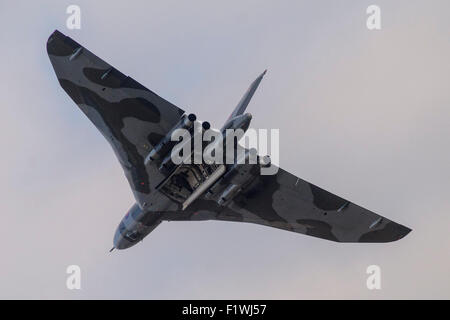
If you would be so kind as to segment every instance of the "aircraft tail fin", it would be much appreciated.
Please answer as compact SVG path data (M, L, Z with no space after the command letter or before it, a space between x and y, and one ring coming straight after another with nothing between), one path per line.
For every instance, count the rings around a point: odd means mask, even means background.
M236 116L240 115L244 113L249 103L253 96L261 81L265 74L266 74L267 70L263 70L265 71L255 79L250 86L237 105L233 111L229 118L230 119Z

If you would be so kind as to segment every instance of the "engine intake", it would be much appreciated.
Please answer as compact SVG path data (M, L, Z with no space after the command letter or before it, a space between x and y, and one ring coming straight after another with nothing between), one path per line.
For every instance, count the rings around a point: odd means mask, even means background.
M171 137L174 131L178 129L185 129L190 131L193 127L196 117L195 114L183 115L180 120L161 140L150 152L146 157L144 161L145 165L148 165L149 163L161 158L171 149L175 143L174 141L171 141Z

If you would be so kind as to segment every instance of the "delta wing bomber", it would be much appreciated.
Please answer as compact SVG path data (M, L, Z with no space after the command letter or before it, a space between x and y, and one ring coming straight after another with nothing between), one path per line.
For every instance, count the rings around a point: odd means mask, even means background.
M181 146L171 138L178 129L190 134L183 144L191 147L196 137L210 130L210 123L198 121L196 116L172 104L113 67L61 32L56 31L48 38L47 51L60 85L109 142L126 175L136 201L120 223L114 237L114 248L121 249L129 248L144 238L163 221L216 220L254 223L300 233L337 242L391 242L402 238L409 233L410 229L374 213L295 176L280 168L276 168L275 174L261 174L265 168L274 167L269 158L256 156L253 149L248 150L234 142L232 152L224 152L223 162L193 161L176 162L173 158L174 150ZM248 129L252 116L244 112L265 73L264 71L252 84L219 132L228 135L227 129L239 129L244 132ZM229 146L226 138L207 143L201 140L203 151L220 146ZM183 153L183 160L190 160L198 154L194 152ZM256 158L254 162L248 160Z

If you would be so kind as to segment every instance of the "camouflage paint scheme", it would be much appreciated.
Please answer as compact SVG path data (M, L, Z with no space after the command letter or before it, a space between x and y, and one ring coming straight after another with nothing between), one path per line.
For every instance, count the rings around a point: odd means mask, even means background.
M250 172L252 179L233 199L223 206L203 195L182 211L179 204L154 188L167 177L154 165L144 166L144 159L152 149L174 126L185 112L157 95L99 58L70 38L56 30L49 38L47 44L47 51L59 82L61 86L104 136L112 147L124 171L133 192L136 202L120 224L114 238L114 246L119 249L128 248L146 236L162 221L217 220L254 223L296 232L337 242L388 242L400 239L407 235L411 230L324 190L291 174L280 168L275 175L260 175L260 167L256 164ZM220 180L218 184L226 184L228 181ZM133 237L126 236L134 231Z

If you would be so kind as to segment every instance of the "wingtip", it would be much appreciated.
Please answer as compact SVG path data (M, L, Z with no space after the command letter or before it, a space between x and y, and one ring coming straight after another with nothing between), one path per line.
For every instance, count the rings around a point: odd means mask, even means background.
M55 29L50 35L48 38L47 42L51 42L55 37L60 37L65 35L62 33L57 29Z
M391 238L388 239L384 242L392 242L400 240L406 237L412 230L412 229L403 225L395 223L395 230L393 234L392 233Z
M405 237L414 230L411 229L411 228L404 226L404 230L402 234L400 235L399 240Z

